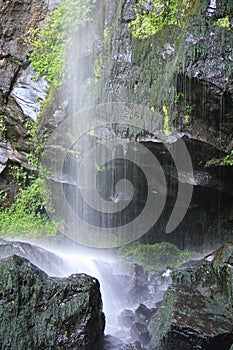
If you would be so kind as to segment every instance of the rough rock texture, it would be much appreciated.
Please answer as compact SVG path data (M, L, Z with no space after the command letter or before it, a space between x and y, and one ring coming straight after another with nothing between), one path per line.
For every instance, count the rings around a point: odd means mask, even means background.
M41 28L48 13L49 5L48 0L16 1L18 0L6 1L0 1L0 15L1 19L0 30L0 117L1 121L0 138L0 167L1 177L0 190L4 191L8 194L10 203L17 188L16 181L11 175L11 164L20 164L27 169L33 169L28 163L28 155L32 149L32 145L27 128L27 123L32 123L38 113L38 99L43 99L45 95L46 84L42 78L37 82L33 82L30 78L34 75L29 66L29 62L27 58L27 54L31 49L25 42L29 29L34 28Z
M233 342L233 319L232 314L233 282L233 270L232 266L233 252L233 242L229 242L202 260L190 262L172 273L172 285L165 294L163 304L159 309L153 318L150 324L150 331L152 336L151 343L152 349L166 350L175 349L190 349L211 350L218 349L229 350Z
M13 256L8 258L0 260L0 283L1 289L0 302L0 343L1 349L17 350L24 349L75 349L92 350L96 349L103 334L104 326L104 317L102 311L102 305L98 281L94 278L83 274L79 275L73 275L67 278L55 278L49 277L43 272L33 265L26 259L17 256Z
M72 115L83 107L106 102L125 102L136 103L158 113L164 119L164 106L167 107L170 126L176 138L182 137L189 151L194 169L193 198L185 219L171 234L165 234L166 225L176 201L178 184L176 169L168 150L163 144L164 140L153 141L148 135L144 137L144 143L153 153L162 165L166 178L168 192L165 210L156 224L142 240L150 243L166 240L176 244L181 248L207 249L232 238L233 208L233 168L224 164L223 159L233 149L232 80L232 47L233 33L232 28L233 6L230 1L203 1L195 8L196 1L192 0L192 7L195 11L182 28L175 24L165 26L156 34L142 40L133 37L129 27L136 14L134 0L123 0L119 1L107 1L95 11L96 19L91 23L96 27L82 31L82 40L85 49L74 43L74 54L83 69L76 76L72 71L68 77L66 86L68 93L64 94L59 91L47 108L39 126L39 132L43 143L45 133L51 134L66 116ZM38 102L35 97L43 98L45 83L42 79L37 85L30 81L30 71L26 57L27 48L22 44L29 27L41 27L49 7L53 8L59 1L34 0L21 3L15 0L0 2L1 27L0 34L0 115L3 115L6 128L0 134L3 142L0 148L0 165L1 177L0 188L10 194L10 201L18 189L10 170L12 163L20 163L26 168L30 168L27 161L31 146L28 133L25 126L29 118L35 118L35 111L31 108L33 104L38 108ZM144 204L144 188L139 182L138 186L141 192L137 198L139 210ZM227 16L230 24L229 28L220 27L217 21ZM190 181L189 175L183 171L181 180L188 185ZM149 1L146 5L148 13L154 10ZM95 47L95 56L91 57L92 43ZM100 33L106 23L104 37ZM76 61L71 58L72 65L76 67ZM172 137L168 136L166 142L171 142ZM108 192L105 197L111 197ZM96 34L92 35L93 29Z
M6 258L15 255L28 259L32 263L36 265L36 266L44 271L48 274L54 276L64 276L64 261L56 255L42 248L35 245L24 242L14 241L7 241L0 239L0 259Z
M63 96L59 93L55 96L45 112L40 125L40 133L51 133L67 116L72 115L79 109L104 102L119 102L134 103L155 112L154 118L156 121L157 113L164 119L164 106L167 107L171 134L164 139L153 141L150 134L154 131L148 120L144 120L149 133L143 132L142 143L151 150L161 164L166 178L168 192L165 209L156 224L143 238L144 242L152 243L167 240L183 248L201 249L204 251L210 247L214 249L225 241L232 239L233 205L233 167L224 164L223 158L232 151L233 128L232 101L232 44L233 36L232 27L227 29L220 26L217 21L227 16L230 22L233 15L232 3L217 1L214 7L206 0L195 7L196 1L192 1L195 11L189 19L186 26L180 27L175 24L165 26L156 34L141 40L133 37L129 25L135 18L135 0L120 1L106 2L103 12L97 12L98 20L101 28L102 23L99 19L106 19L107 26L104 39L96 29L96 42L92 42L96 49L96 56L92 59L88 51L81 54L86 58L82 65L83 73L78 76L70 74L68 82L68 94ZM169 143L175 148L180 137L184 141L192 160L194 179L190 180L190 175L181 169L182 182L193 187L193 196L187 215L179 226L170 234L165 234L166 225L176 202L179 184L177 170L168 149L163 144ZM135 206L137 214L145 202L145 188L140 179L135 185L140 189ZM72 180L65 176L63 181L72 186ZM148 2L148 12L153 11L153 6ZM110 198L110 193L105 189L104 197ZM93 66L98 67L98 72L91 73ZM84 33L83 42L87 41L88 34ZM70 87L74 83L75 88L71 92ZM73 98L76 103L69 102ZM184 22L188 19L184 17ZM76 109L72 109L74 104Z
M115 21L117 33L117 45L113 47L111 64L106 68L104 84L101 97L104 101L133 102L157 110L163 115L162 106L168 106L170 121L176 131L182 134L192 160L194 170L193 197L187 216L177 228L170 234L164 234L166 224L176 200L177 192L177 175L174 165L167 149L163 147L163 143L153 142L148 138L146 145L156 156L162 165L166 176L168 192L165 210L162 216L155 226L144 239L149 242L168 240L182 248L187 247L205 249L211 246L215 248L219 244L232 238L233 189L232 184L233 169L222 162L216 164L215 159L221 159L232 150L233 128L233 121L232 108L233 104L232 89L232 46L233 34L232 29L227 29L217 25L217 21L228 15L229 22L233 15L233 3L217 1L214 9L207 0L200 3L184 31L176 25L165 26L156 34L145 39L141 40L132 37L128 28L128 21L134 20L134 1L122 1L121 21ZM183 176L184 182L189 183L188 176L184 172ZM148 1L148 12L153 11L150 7ZM219 216L215 217L218 210Z

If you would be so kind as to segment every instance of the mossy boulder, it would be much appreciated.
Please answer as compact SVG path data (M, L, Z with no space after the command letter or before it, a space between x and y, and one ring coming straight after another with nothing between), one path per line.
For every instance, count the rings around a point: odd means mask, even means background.
M143 244L135 241L135 243L122 247L117 250L117 255L127 261L136 262L143 265L146 269L151 270L159 270L163 271L167 267L173 268L177 267L185 261L190 260L195 253L187 250L183 251L179 249L176 245L166 242L157 243L153 244Z
M233 243L232 241L225 244L217 250L200 261L192 261L172 273L172 284L164 295L163 304L154 317L150 324L150 331L152 336L151 343L151 348L160 350L177 349L188 350L192 349L213 350L217 349L228 350L233 343L233 318L232 314L233 292Z
M102 304L98 281L94 278L84 274L76 275L72 275L67 278L52 278L40 270L24 258L15 255L4 259L0 259L0 349L23 349L79 349L92 350L96 349L104 331L104 316L102 312Z

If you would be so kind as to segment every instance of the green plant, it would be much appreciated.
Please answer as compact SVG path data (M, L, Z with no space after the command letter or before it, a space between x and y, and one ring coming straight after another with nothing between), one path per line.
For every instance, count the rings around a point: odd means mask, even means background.
M218 26L229 30L231 28L230 25L229 17L227 16L222 18L221 18L217 20L216 20L214 24Z
M130 257L132 261L137 262L141 264L148 269L152 269L163 270L168 266L172 268L178 267L183 261L191 259L195 253L188 251L183 251L179 250L176 246L170 243L166 242L160 243L156 243L152 245L146 244L141 244L138 242L132 244L118 248L117 253L118 256L124 259Z
M164 105L163 104L162 108L164 116L164 120L163 129L165 136L169 136L170 134L170 118L169 116L167 107Z
M232 150L229 155L225 156L223 162L224 160L224 164L229 166L233 166L233 150Z
M28 174L26 170L20 165L15 165L17 164L13 165L12 165L10 169L11 175L13 176L14 180L14 182L18 184L19 186L24 187L26 186L28 179Z
M148 6L148 1L144 0L138 0L136 7L136 19L132 21L129 25L132 32L133 36L140 39L144 39L151 35L154 35L162 29L164 25L177 25L181 27L186 26L190 16L195 10L196 1L188 0L169 0L171 1L163 0L152 0L149 9Z
M180 92L177 92L176 96L175 97L175 103L177 103L184 99L184 93Z
M7 128L5 123L5 119L4 115L0 115L0 142L1 142L5 143L6 141L6 136Z
M0 190L0 200L1 206L6 207L9 205L8 194L8 192L4 190Z
M184 107L182 108L184 113L184 118L187 125L190 121L191 117L191 108L189 104L187 103L184 93L180 92L177 92L176 96L175 97L175 101L173 101L177 104L180 104L178 103L182 102L184 103Z
M33 179L31 185L24 189L22 187L18 194L15 198L15 202L9 208L0 210L0 237L38 237L50 235L55 235L56 231L56 228L54 224L48 217L44 209L46 201L42 194L43 189L44 185L43 180L39 179Z
M71 44L73 37L78 34L81 25L90 20L89 16L92 9L94 8L95 0L87 0L84 2L81 0L62 0L58 8L55 9L48 18L47 23L43 30L37 29L29 29L27 41L34 49L29 55L29 60L31 61L33 69L37 72L35 79L37 79L41 76L44 76L49 83L54 87L58 87L61 85L66 69L66 50L68 50Z

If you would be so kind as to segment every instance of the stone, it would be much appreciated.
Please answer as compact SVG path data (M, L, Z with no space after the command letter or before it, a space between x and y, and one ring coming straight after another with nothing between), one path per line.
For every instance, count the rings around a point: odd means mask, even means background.
M149 322L151 318L152 313L150 312L152 311L143 304L140 304L138 308L135 311L135 316L138 317L136 318L142 322Z
M27 349L81 349L92 350L97 349L98 345L102 338L104 329L104 316L102 312L102 304L98 281L94 278L83 274L77 275L72 275L67 278L60 278L50 277L25 259L15 255L4 259L0 260L0 345L1 349L16 349L20 350Z
M173 271L171 275L172 280L172 284L168 289L164 296L163 302L152 319L149 326L151 337L151 349L172 350L188 349L213 350L217 349L228 350L233 342L233 318L232 314L233 290L233 243L232 241L225 244L215 251L202 259L183 264L181 268Z
M150 339L149 331L147 327L143 324L138 322L135 322L131 327L130 332L131 330L131 336L135 339L136 339L144 345L146 345L149 343Z
M198 291L190 287L170 287L166 293L164 299L164 307L158 311L151 325L150 330L152 336L151 345L152 349L169 350L181 350L199 349L206 350L204 349L216 350L214 349L228 350L233 341L233 323L230 308L225 305L223 300L216 301L209 297L205 297Z
M44 21L48 14L48 0L43 0L21 1L15 0L7 1L0 1L0 15L1 19L0 28L0 114L4 119L4 134L3 143L7 145L7 151L8 161L5 163L0 162L0 169L2 177L0 184L0 191L6 191L8 195L8 205L12 204L18 184L15 179L11 177L11 166L14 162L29 170L33 170L28 161L28 156L32 149L32 143L27 128L27 122L31 122L28 115L35 119L36 113L33 109L38 109L38 102L35 97L43 98L40 89L43 79L37 83L31 82L31 89L29 79L22 81L22 78L25 74L29 65L28 54L32 49L30 45L26 42L29 29L42 28ZM1 145L1 149L5 147Z
M135 5L135 1L133 0L126 0L123 6L122 11L122 20L127 23L135 19L136 17Z
M102 342L99 350L117 350L125 344L121 341L121 340L114 336L109 335L105 335Z
M128 294L129 295L129 299L133 302L138 301L143 297L144 297L149 293L148 286L148 275L147 271L145 271L141 265L135 263L135 264L132 265L131 272L132 277L131 279L131 283L132 285Z
M126 309L122 311L120 317L121 324L126 327L130 327L135 320L134 312L131 310Z
M34 82L33 77L35 77L35 73L29 65L26 69L21 71L17 79L11 92L11 95L15 100L22 110L24 115L29 117L33 120L36 121L38 114L40 110L40 102L46 98L48 85L46 81L43 77Z
M141 350L146 349L140 344L141 343L137 341L129 344L127 344L119 348L118 350Z

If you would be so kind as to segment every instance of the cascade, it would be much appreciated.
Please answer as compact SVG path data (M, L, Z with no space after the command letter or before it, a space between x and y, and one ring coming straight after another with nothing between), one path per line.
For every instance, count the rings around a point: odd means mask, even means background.
M168 233L178 226L185 214L191 199L193 179L192 172L192 164L185 144L169 131L169 120L165 123L161 112L143 105L135 104L133 99L118 100L114 94L103 92L107 83L105 79L113 63L121 59L131 62L132 58L129 48L113 58L107 56L111 53L108 47L116 44L117 39L116 34L122 3L113 5L108 2L98 1L88 15L71 41L67 51L67 61L68 71L62 88L67 106L65 118L50 136L43 155L42 165L48 175L47 182L52 198L53 211L48 214L60 223L59 230L73 242L84 246L77 251L56 253L65 260L66 270L61 273L67 275L80 272L92 275L100 280L105 314L107 318L106 332L118 331L118 320L120 313L127 305L126 291L114 281L114 270L116 263L112 261L106 263L106 255L99 258L93 257L96 253L84 247L96 248L111 249L133 242L141 237L154 226L163 211L167 195L166 176L158 159L143 142L164 143L164 149L160 152L170 153L171 165L178 169L174 172L180 179L185 176L188 182L180 181L177 193L177 200L169 219L165 230ZM167 83L172 76L173 70L166 66L166 78L160 87L159 94L161 95L167 90ZM80 9L90 6L95 1L79 1ZM163 112L168 120L168 111L164 104ZM137 300L144 301L143 291ZM177 59L178 51L174 58L173 67Z

